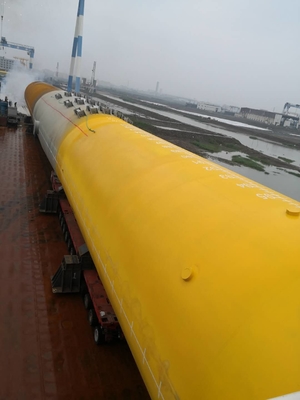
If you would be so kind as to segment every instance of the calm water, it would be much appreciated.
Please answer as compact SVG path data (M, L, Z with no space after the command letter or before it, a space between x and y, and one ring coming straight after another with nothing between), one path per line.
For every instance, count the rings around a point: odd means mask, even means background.
M300 151L276 144L269 141L257 139L252 139L245 134L232 132L223 128L218 127L211 124L196 121L191 118L185 117L172 112L158 110L150 107L142 106L109 96L113 100L121 101L125 104L130 104L141 109L147 110L183 123L195 127L201 128L213 133L218 133L235 138L245 145L251 148L273 157L284 157L294 161L293 165L300 166ZM299 201L300 201L300 178L290 174L275 167L265 167L265 170L268 174L249 168L241 166L232 166L212 158L215 162L246 177ZM220 152L216 156L231 160L232 153ZM130 111L122 109L124 113L129 114ZM252 135L255 136L255 130Z
M276 167L272 166L269 167L265 166L265 170L268 174L247 167L241 166L233 166L221 161L217 160L212 156L211 160L220 165L252 180L270 188L294 199L300 201L300 178L290 174ZM231 153L221 152L216 154L216 157L220 157L226 159L231 160L232 155L240 155L246 157L246 155L242 153Z

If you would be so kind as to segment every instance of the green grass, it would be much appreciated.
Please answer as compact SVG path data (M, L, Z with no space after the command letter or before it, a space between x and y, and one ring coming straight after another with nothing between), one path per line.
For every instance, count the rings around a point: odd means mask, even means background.
M154 127L153 126L153 125L147 123L134 120L133 121L134 126L138 127L139 128L148 132L152 133Z
M255 169L259 171L264 171L264 167L256 162L248 158L243 157L239 155L234 155L236 156L232 156L232 161L233 161L241 165L249 167Z
M206 142L192 141L191 143L204 150L215 153L223 151L232 152L241 150L240 149L240 145L235 143L229 144L222 144L215 142Z
M292 160L284 157L279 156L278 159L282 160L288 163L292 163L296 160Z
M205 142L205 143L197 141L192 141L192 145L193 144L202 149L211 152L219 152L223 150L222 146L216 143Z
M239 151L241 150L241 145L240 143L236 144L238 143L229 143L224 145L223 146L223 150L226 151L230 152Z
M290 174L300 178L300 174L295 172L291 172L286 170L285 172L289 173Z
M262 157L262 158L257 157L253 156L249 156L247 155L248 158L256 162L263 164L267 166L268 166L272 165Z

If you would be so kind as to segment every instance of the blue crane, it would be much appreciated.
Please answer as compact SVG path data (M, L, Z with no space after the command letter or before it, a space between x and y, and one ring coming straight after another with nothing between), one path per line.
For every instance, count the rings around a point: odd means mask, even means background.
M30 57L30 61L29 68L32 69L33 65L34 51L34 47L16 43L10 42L7 41L5 37L2 36L1 38L1 42L0 46L26 51L27 53Z
M293 108L298 108L299 110L300 106L299 104L293 104L286 102L288 103L285 103L283 110L283 114L287 114L289 113L289 109L292 107Z

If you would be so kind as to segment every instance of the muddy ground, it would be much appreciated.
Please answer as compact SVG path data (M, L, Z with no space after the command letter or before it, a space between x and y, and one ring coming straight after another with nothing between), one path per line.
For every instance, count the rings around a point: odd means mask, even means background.
M139 108L139 105L146 106L151 106L136 98L121 97L122 99L135 104L125 104L121 101L113 100L103 94L97 93L92 96L97 97L101 103L109 102L121 107L126 107L132 114L130 118L133 124L157 136L203 157L209 157L213 152L214 158L231 165L240 165L235 162L218 157L218 151L235 152L240 152L245 154L253 161L266 165L275 166L281 168L293 170L296 174L300 174L300 168L285 160L265 155L240 143L237 139L188 125L174 120L156 113L154 109L165 111L171 111L164 106L151 104L153 112ZM246 134L254 139L258 138L291 148L300 150L300 136L290 136L290 130L276 127L272 127L272 130L261 130L231 125L199 116L187 114L182 109L175 112L181 115L188 117L200 122L208 123L217 128L224 128L233 132L238 133ZM238 122L249 123L249 121L235 118ZM188 109L186 111L196 111ZM300 132L295 130L295 134ZM218 117L224 117L218 114Z

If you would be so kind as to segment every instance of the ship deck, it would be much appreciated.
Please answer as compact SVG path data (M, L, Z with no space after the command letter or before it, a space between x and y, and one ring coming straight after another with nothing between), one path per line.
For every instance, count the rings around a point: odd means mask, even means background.
M24 400L47 399L148 399L149 396L127 344L121 342L97 347L93 340L92 330L87 321L87 314L79 295L52 295L50 279L57 269L67 249L57 216L39 214L38 207L46 192L50 187L50 177L51 167L42 150L38 140L22 128L12 129L0 127L0 161L1 179L0 202L0 234L1 254L0 279L1 283L0 298L0 399Z

